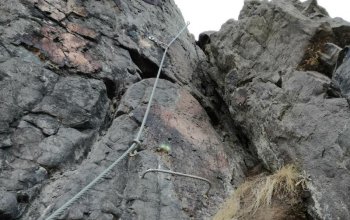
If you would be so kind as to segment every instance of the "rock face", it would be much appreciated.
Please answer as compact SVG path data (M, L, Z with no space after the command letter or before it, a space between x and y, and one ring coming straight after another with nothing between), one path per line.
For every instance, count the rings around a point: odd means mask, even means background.
M1 196L0 213L1 219L43 219L69 199L123 153L130 145L141 122L163 51L160 45L148 39L151 35L159 42L169 42L185 24L181 15L174 2L150 1L93 1L17 0L0 2L0 109L0 161L1 169L0 176ZM194 38L187 32L180 36L168 52L155 100L142 140L143 151L125 160L115 168L108 178L99 184L63 215L60 219L172 219L209 218L232 187L231 182L240 182L244 176L245 165L241 162L241 158L254 161L241 147L233 132L222 137L223 129L216 129L206 111L210 103L204 108L191 94L196 94L202 101L206 98L192 86L191 82L197 69L199 59L205 60L205 56L195 44ZM209 200L203 196L208 186L199 181L163 174L148 174L144 179L140 178L141 173L150 168L162 168L204 177L213 182ZM163 152L158 149L163 144L170 145L170 152Z
M333 20L328 17L325 11L312 1L301 3L297 1L276 1L269 2L247 1L242 11L238 21L228 21L219 32L211 35L210 44L206 45L206 52L213 67L209 74L218 86L217 92L222 96L229 108L234 124L239 125L244 136L249 140L247 147L252 150L269 170L274 170L287 163L295 163L302 167L309 179L307 186L312 196L308 200L308 211L311 218L316 219L350 219L349 182L350 178L349 165L348 125L350 114L347 100L349 91L348 70L348 56L339 67L333 76L334 87L341 91L341 96L334 96L332 81L332 72L320 61L320 54L323 43L334 43L342 47L346 46L349 42L349 23L341 20Z
M0 218L3 219L9 219L16 218L18 214L17 215L18 211L17 207L18 207L16 196L12 193L4 191L1 191L0 193L1 197L0 202Z
M348 123L350 116L348 103L350 91L348 72L350 62L345 48L335 67L333 62L321 62L324 43L332 43L342 48L350 43L350 24L340 19L330 19L326 11L314 1L276 1L271 2L247 1L238 21L229 20L218 33L206 32L197 44L189 33L185 32L169 49L142 140L141 151L124 159L112 172L62 215L59 219L210 219L230 192L248 176L257 174L263 170L272 172L287 163L295 163L310 177L307 184L310 195L305 201L310 219L350 219L349 183L350 179L349 134ZM143 0L66 1L52 0L5 0L0 3L0 219L44 219L73 196L127 150L139 129L163 52L160 42L168 42L186 24L173 1ZM203 196L208 186L200 181L166 174L150 173L140 179L141 174L149 168L168 169L209 179L213 185L207 197ZM169 146L166 151L161 149L162 144ZM152 35L157 42L149 40Z

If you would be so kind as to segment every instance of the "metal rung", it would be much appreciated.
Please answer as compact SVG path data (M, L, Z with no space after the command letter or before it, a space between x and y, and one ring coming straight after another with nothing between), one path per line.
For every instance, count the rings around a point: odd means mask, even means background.
M157 172L166 173L174 175L182 176L187 177L204 181L208 183L209 187L206 192L205 195L208 196L208 194L212 186L212 183L207 179L197 176L187 174L176 172L170 170L154 169L149 169L142 173L141 178L144 178L145 175L150 172Z

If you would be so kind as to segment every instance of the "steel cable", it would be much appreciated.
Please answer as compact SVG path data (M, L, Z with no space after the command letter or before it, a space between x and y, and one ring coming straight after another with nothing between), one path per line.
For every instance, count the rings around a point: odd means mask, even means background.
M107 168L91 182L64 204L49 216L46 220L54 220L61 216L67 209L69 209L72 204L78 200L88 191L102 179L106 177L109 172L123 159L130 153L134 151L139 144L142 133L145 126L151 106L157 85L168 49L173 43L189 25L189 21L168 44L165 48L154 84L152 90L144 117L138 133L135 139L129 149L125 152Z

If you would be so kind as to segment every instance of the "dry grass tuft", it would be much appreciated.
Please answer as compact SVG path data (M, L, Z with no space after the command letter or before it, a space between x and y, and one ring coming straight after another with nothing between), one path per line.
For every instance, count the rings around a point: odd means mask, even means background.
M261 176L257 177L252 180L243 183L224 204L217 214L214 216L214 220L227 220L250 219L262 219L266 220L279 219L303 219L302 204L300 196L301 191L304 186L305 181L294 165L288 165L278 170L275 174L268 176Z
M316 71L322 73L326 75L331 75L333 68L330 68L326 66L321 62L320 61L321 54L323 51L325 43L334 43L335 41L333 38L332 34L326 31L322 30L319 30L310 41L310 43L306 49L305 50L304 55L299 64L297 68L298 70L305 71Z

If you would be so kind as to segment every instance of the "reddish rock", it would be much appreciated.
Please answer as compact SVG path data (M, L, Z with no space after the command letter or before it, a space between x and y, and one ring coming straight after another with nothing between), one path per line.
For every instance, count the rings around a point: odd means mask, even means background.
M56 27L47 25L44 25L41 29L41 34L47 38L51 39L52 40L57 39L55 38L59 37L63 32L64 31Z
M39 49L54 63L60 66L64 66L65 56L65 55L62 50L58 45L48 38L43 38L38 42L39 43L35 46Z
M62 43L63 47L65 51L76 50L80 49L84 47L88 44L88 41L85 40L72 34L68 33L64 33L60 35L60 36Z
M68 61L68 64L66 64L70 67L76 68L79 72L88 73L93 73L99 70L101 67L97 62L93 61L93 59L89 56L79 52L67 52L69 53L65 53L67 57Z
M64 32L64 30L57 27L47 25L42 27L40 34L34 33L20 37L18 44L22 44L27 45L34 54L38 56L43 60L47 59L60 67L67 66L77 71L84 73L93 73L98 71L102 66L96 61L86 52L82 52L86 47L89 42L81 37L75 35L70 33ZM76 28L80 31L93 36L89 29L82 29Z
M80 25L75 23L68 23L67 25L67 29L72 32L76 33L85 37L91 38L92 39L96 39L98 37L98 33L97 33L93 30Z

